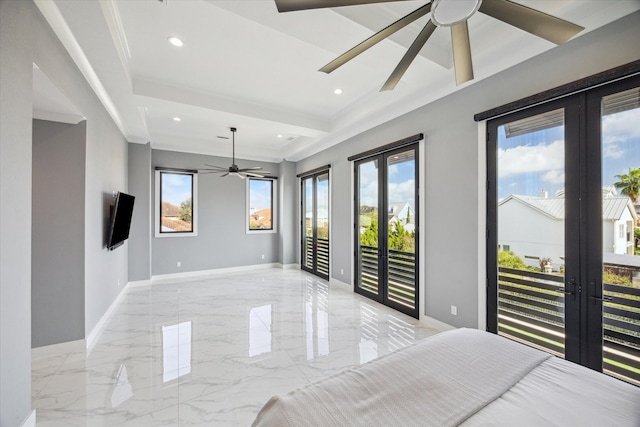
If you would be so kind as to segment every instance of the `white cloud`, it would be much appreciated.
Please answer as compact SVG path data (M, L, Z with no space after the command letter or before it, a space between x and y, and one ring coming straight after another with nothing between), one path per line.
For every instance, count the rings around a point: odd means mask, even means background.
M529 145L523 145L508 149L498 149L498 156L499 165L498 169L500 178L504 178L513 175L542 172L555 171L562 171L564 168L564 140L556 140L549 144Z
M565 175L564 170L555 169L546 172L542 176L542 181L546 183L553 184L558 184L563 185L565 181Z
M633 109L622 112L605 116L602 121L602 129L603 135L618 138L618 140L623 140L640 137L640 126L637 125L640 120L640 109Z
M625 155L625 150L623 146L631 139L640 138L640 125L637 124L640 122L640 109L634 109L618 113L605 116L602 120L603 152L605 157L617 159Z
M413 179L412 179L399 183L389 183L388 186L389 201L392 203L397 202L409 202L413 207L415 204L414 198L415 194L415 184Z
M614 143L607 143L605 140L605 143L603 147L604 155L606 158L610 158L617 159L622 157L625 153L624 149L623 149L618 145Z

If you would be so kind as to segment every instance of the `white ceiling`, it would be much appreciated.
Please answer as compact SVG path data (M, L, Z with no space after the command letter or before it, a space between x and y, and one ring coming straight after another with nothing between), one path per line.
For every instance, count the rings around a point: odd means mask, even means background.
M429 17L422 18L328 75L316 70L361 41L427 2L422 0L283 13L278 13L273 0L84 0L34 0L127 139L139 143L151 142L153 148L217 155L231 157L231 142L216 136L231 136L229 127L236 127L236 157L264 161L298 160L419 107L554 47L551 43L480 13L470 17L469 25L475 80L455 87L449 32L445 27L436 30L394 91L378 91ZM517 2L586 27L577 37L639 9L639 0L518 0ZM58 113L54 96L36 92L40 110L45 110L46 97L52 111ZM184 40L184 47L173 47L166 39L174 34ZM333 94L335 88L343 89L342 95Z

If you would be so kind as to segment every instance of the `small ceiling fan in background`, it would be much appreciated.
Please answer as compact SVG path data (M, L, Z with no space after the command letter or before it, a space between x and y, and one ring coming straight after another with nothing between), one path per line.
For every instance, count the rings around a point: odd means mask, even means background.
M383 29L321 68L319 71L330 73L363 52L431 11L431 17L383 86L380 91L393 90L419 52L437 27L450 27L451 31L454 66L457 86L474 78L467 20L478 11L556 44L562 44L585 28L553 16L508 0L433 0L424 5ZM275 0L278 12L286 12L311 9L336 7L409 0Z
M230 129L232 133L232 164L228 167L224 167L206 164L204 165L210 167L208 168L199 169L199 173L203 174L216 173L221 173L220 177L231 176L236 176L240 178L245 179L247 176L252 177L262 178L271 172L263 171L261 167L239 168L235 163L235 133L238 129L232 126Z

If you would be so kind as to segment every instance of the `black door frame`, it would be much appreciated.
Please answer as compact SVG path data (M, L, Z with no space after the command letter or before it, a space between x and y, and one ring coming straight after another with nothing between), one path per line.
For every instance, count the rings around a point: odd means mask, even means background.
M498 294L497 249L498 245L497 184L497 142L498 128L507 123L558 109L564 109L565 163L565 218L571 218L580 208L580 183L577 179L579 175L579 156L570 154L576 152L579 142L577 133L580 127L577 105L566 99L562 99L503 116L487 123L487 245L486 249L487 259L487 329L491 332L498 333ZM579 300L581 292L580 258L580 225L578 221L565 221L565 232L564 245L565 267L565 359L579 361L580 323L580 307ZM577 240L569 236L579 236Z
M413 142L393 149L389 149L354 161L354 268L354 291L362 295L415 318L419 318L420 295L419 290L419 210L419 142ZM414 200L415 240L414 287L415 293L413 310L395 302L387 297L387 289L389 273L388 252L388 190L387 186L388 172L387 161L389 157L409 150L414 150L415 172ZM378 160L378 249L378 291L377 295L359 287L360 268L358 248L360 244L359 215L359 165L367 163Z
M565 358L598 371L602 371L603 318L602 241L602 182L601 97L640 86L640 76L636 75L621 80L609 83L496 118L487 122L487 236L486 257L487 279L487 331L498 332L497 303L497 133L498 127L506 123L559 108L565 108L565 261Z
M301 248L300 246L301 261L300 265L301 269L329 281L330 274L324 274L318 270L317 229L317 211L318 207L317 198L317 177L327 174L328 178L328 184L330 187L330 166L316 169L304 175L299 175L300 179L300 185L301 227ZM305 199L306 195L304 185L307 179L311 179L312 185L313 213L312 236L312 245L313 249L312 262L312 267L310 268L304 265L305 237L305 220L306 222ZM330 256L328 256L327 265L327 271L330 272ZM330 249L330 239L331 235L329 233L329 239L328 243ZM329 205L331 202L329 197Z

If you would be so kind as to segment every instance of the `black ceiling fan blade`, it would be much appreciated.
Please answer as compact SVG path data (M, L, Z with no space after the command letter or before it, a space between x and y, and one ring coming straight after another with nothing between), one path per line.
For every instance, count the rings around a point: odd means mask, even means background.
M386 82L381 89L380 91L393 90L407 70L410 65L431 35L437 27L430 19L414 41Z
M479 11L490 16L559 45L564 43L576 34L585 28L580 26L556 17L507 0L483 0L481 5Z
M338 57L324 66L319 71L330 73L355 57L381 41L385 39L393 34L431 11L431 3L428 3L393 23L375 34Z
M276 5L279 12L285 12L305 10L323 8L327 8L376 3L399 1L409 1L407 0L275 0Z
M451 27L452 44L456 82L456 85L460 85L474 78L470 45L467 21L464 21Z
M229 175L229 172L227 172L223 174L219 177L225 177Z

